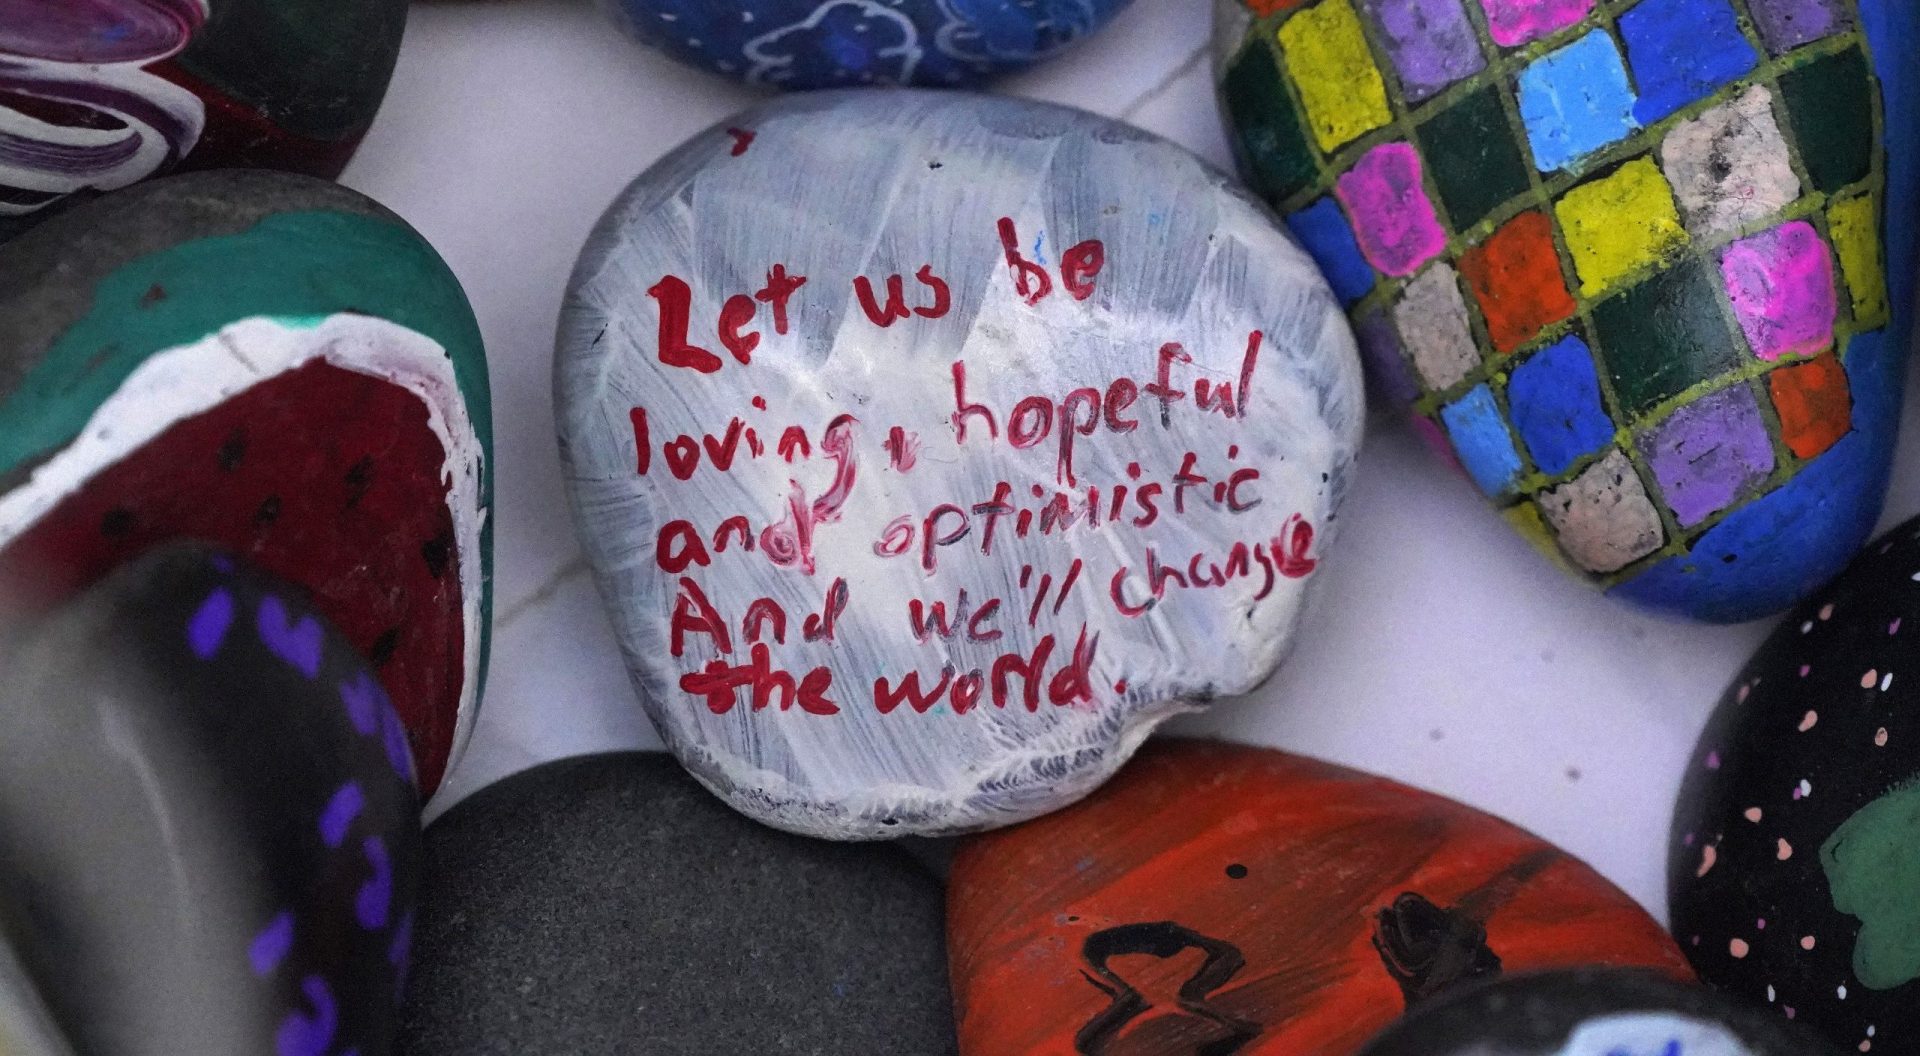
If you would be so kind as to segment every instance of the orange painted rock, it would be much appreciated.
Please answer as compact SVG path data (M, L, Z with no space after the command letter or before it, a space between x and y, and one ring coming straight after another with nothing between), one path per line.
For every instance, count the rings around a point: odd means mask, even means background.
M954 862L949 895L950 954L964 1056L1348 1056L1414 1003L1468 979L1528 970L1587 965L1647 967L1688 979L1682 953L1643 910L1584 863L1509 824L1446 799L1361 773L1275 751L1176 740L1151 746L1101 794L1063 812L962 843Z

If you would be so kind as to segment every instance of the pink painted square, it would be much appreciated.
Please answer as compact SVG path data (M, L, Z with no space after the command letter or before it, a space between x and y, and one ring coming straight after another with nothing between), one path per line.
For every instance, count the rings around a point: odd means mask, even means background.
M1377 270L1391 276L1407 277L1445 250L1446 236L1424 187L1422 161L1413 147L1403 141L1376 146L1337 181L1337 195L1353 222L1356 239L1364 255Z
M1578 23L1592 11L1595 0L1480 0L1487 15L1490 36L1502 47L1516 47L1541 38Z
M1833 344L1837 299L1831 252L1814 227L1804 221L1794 221L1730 244L1722 256L1721 268L1736 315L1756 355L1764 360L1818 353Z

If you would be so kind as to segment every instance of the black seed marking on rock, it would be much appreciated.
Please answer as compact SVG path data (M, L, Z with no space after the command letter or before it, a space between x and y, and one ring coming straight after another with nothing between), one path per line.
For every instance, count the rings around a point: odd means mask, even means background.
M399 628L393 627L383 632L368 650L368 660L376 668L383 668L391 659L398 646Z
M433 578L438 579L444 575L450 562L451 554L451 540L444 534L429 541L422 546L422 555Z
M248 447L248 437L244 428L236 428L229 436L219 449L216 456L219 467L224 471L231 472L243 461Z

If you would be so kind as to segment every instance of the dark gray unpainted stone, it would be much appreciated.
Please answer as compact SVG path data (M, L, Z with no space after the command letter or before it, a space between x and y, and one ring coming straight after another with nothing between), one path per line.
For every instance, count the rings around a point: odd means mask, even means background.
M941 886L925 869L892 847L814 842L763 827L734 812L702 789L665 754L623 752L550 763L489 787L452 809L428 829L428 877L401 1051L416 1056L852 1056L942 1056L956 1051L944 947Z

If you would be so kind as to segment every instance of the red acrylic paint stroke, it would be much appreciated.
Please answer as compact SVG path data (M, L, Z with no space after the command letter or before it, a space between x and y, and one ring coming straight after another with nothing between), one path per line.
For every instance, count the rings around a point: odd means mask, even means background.
M417 396L379 378L316 362L253 386L212 410L180 421L127 458L100 473L0 553L0 584L31 609L48 609L156 545L187 538L231 549L267 572L310 588L314 604L375 667L409 732L423 792L436 788L449 758L462 691L464 631L455 537L444 481L446 455Z
M1578 965L1634 966L1690 979L1682 954L1654 920L1590 867L1512 825L1448 800L1375 777L1271 750L1175 740L1149 747L1106 788L1081 804L1022 826L970 839L957 853L950 882L949 938L963 1056L1121 1055L1345 1056L1356 1051L1409 1005L1467 980L1504 973Z

